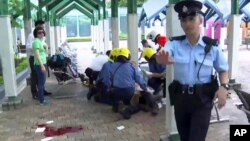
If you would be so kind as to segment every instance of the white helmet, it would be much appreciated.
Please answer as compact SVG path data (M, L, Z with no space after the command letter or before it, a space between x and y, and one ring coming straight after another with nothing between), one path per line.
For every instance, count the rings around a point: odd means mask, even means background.
M153 30L151 32L147 34L147 39L152 39L150 40L155 41L157 36L160 34Z

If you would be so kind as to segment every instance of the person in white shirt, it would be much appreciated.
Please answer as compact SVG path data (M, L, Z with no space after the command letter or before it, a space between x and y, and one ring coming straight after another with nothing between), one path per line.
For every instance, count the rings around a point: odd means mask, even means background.
M29 61L31 72L31 76L30 74L31 80L30 78L31 91L33 99L38 99L37 92L37 78L36 73L34 69L34 53L32 49L32 43L34 39L34 37L33 32L31 32L28 37L26 41L26 52L29 59ZM35 27L40 27L44 28L45 26L45 22L43 20L39 20L35 22ZM53 93L47 92L45 89L44 91L44 95L50 95ZM48 48L48 47L46 43L44 41L44 46L47 50Z
M91 64L87 69L86 67L85 73L86 75L89 79L89 83L90 87L94 85L94 82L97 78L99 73L102 68L103 65L107 62L108 62L110 51L109 49L106 53L106 55L102 54L99 55L95 58L93 60Z

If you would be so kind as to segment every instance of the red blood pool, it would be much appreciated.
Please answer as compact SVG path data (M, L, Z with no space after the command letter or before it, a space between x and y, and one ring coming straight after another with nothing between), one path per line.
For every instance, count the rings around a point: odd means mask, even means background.
M63 134L69 133L73 133L78 132L84 129L80 126L76 127L72 127L68 126L58 128L50 126L49 126L46 124L38 124L37 126L41 128L41 127L45 127L44 135L47 137L58 136L65 135Z

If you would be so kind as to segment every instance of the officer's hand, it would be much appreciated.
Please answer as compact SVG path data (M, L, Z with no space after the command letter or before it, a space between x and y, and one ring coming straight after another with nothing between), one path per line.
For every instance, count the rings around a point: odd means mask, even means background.
M228 92L224 87L219 87L219 88L216 92L216 96L218 99L218 107L219 109L223 107L224 105L225 107Z
M162 64L171 65L169 64L174 64L174 62L170 57L169 53L163 50L160 50L158 54L156 55L156 59L158 63Z

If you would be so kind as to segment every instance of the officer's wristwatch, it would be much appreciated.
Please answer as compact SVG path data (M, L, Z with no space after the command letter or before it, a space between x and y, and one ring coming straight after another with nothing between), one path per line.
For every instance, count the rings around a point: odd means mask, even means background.
M221 86L225 88L227 90L229 90L229 85L225 83L221 84Z

